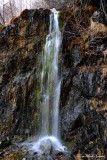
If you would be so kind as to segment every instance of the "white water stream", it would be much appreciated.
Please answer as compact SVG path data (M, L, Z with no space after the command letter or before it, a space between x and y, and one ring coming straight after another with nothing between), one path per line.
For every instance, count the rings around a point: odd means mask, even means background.
M40 150L41 146L44 142L45 146L43 147L46 147L46 143L47 143L50 141L54 149L63 150L64 150L64 148L61 144L60 140L59 125L59 110L60 90L60 86L61 82L58 73L58 58L61 42L61 33L59 29L58 16L58 12L54 9L52 9L52 12L50 16L50 22L49 33L46 38L46 40L44 52L42 57L42 61L41 80L41 87L40 85L41 93L41 111L40 115L41 113L40 137L38 141L33 145L33 149Z
M60 86L61 82L58 73L58 58L61 42L61 33L59 29L58 16L58 12L54 9L52 9L52 12L50 16L50 22L49 33L46 38L46 40L44 52L42 57L42 61L41 80L41 87L40 85L41 93L41 111L40 115L41 113L40 137L38 141L33 145L33 149L40 151L41 147L42 146L44 142L44 147L46 147L46 143L47 143L50 141L54 149L62 150L63 152L64 148L60 142L59 123L59 111L60 91Z
M42 57L42 65L41 74L40 93L40 109L41 107L40 116L40 134L39 139L35 142L31 143L30 149L40 153L43 152L41 148L49 149L48 148L50 143L53 148L54 149L64 151L65 147L63 146L62 145L60 141L59 124L59 111L60 91L60 87L61 81L59 77L58 70L58 58L61 42L61 33L59 29L58 16L58 12L54 9L52 9L52 12L50 16L50 22L49 33L46 38L45 48Z
M50 16L50 24L49 33L46 39L45 47L42 62L41 81L41 122L41 136L44 136L51 135L58 138L59 136L59 131L58 126L59 126L58 122L59 108L60 90L60 80L58 74L58 57L61 41L61 33L59 29L58 18L58 14L56 10L54 9L53 8L52 13Z

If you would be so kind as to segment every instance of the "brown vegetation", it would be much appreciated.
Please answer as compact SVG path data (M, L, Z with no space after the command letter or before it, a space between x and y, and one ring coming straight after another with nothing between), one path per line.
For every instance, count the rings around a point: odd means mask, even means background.
M14 23L18 22L19 18L20 17L15 17L15 16L11 19L10 24L13 23Z

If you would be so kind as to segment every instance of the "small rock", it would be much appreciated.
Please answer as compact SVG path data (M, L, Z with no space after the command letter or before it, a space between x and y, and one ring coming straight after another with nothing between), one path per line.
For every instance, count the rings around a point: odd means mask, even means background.
M8 147L11 143L10 139L8 137L5 139L0 141L0 149L3 149Z
M40 148L40 149L43 153L44 154L48 155L48 153L49 155L52 150L52 145L51 141L47 139L48 140L43 140L41 145Z

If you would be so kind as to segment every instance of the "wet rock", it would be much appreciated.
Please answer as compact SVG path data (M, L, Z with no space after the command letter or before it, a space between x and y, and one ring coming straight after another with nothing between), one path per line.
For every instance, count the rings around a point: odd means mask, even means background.
M81 61L82 60L82 56L80 54L80 46L79 45L75 45L72 49L69 54L65 54L64 57L65 57L64 60L65 66L68 67L69 66L70 67L74 67L78 65Z
M80 71L77 75L73 77L73 85L79 89L80 89L81 92L83 96L88 98L92 97L95 97L97 94L97 86L98 86L97 82L100 81L101 77L101 73L98 71L88 73Z
M99 96L102 100L107 102L107 75L103 80L101 86L101 91Z
M80 54L80 50L79 46L76 46L76 44L72 50L72 55L74 63L74 67L80 63L82 58Z
M54 151L52 155L52 159L61 160L69 160L69 157L66 153L58 151Z
M47 156L46 159L47 160L53 160L51 156Z
M41 143L43 144L40 145L40 149L44 155L50 155L52 151L52 144L50 140L49 139L45 139L47 140L43 140Z
M2 149L6 148L11 145L11 140L7 137L6 139L2 140L0 140L0 149Z

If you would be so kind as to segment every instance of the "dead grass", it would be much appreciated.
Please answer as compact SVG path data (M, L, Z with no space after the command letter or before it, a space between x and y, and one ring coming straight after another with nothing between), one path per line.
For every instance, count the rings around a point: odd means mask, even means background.
M102 65L102 81L106 75L107 77L107 65L103 64L105 65Z
M106 62L107 54L107 50L106 48L103 52L104 56L104 62Z
M89 30L91 33L91 35L94 35L98 33L99 32L107 32L107 26L103 25L105 24L94 22L91 17L90 21L90 25Z
M94 98L90 100L90 102L94 109L95 107L96 111L103 111L107 110L107 102L106 101L98 100L100 104L104 106L105 107L99 107L97 103L97 99Z

